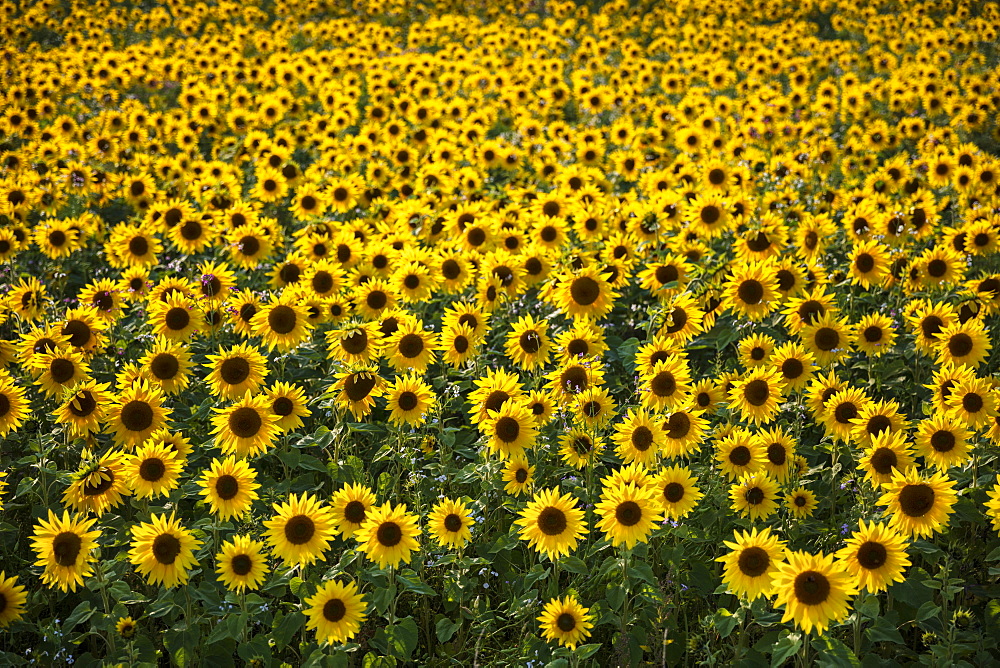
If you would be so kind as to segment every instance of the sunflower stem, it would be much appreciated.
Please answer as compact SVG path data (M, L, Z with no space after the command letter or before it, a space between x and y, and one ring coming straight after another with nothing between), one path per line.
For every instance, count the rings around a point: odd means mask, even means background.
M110 617L112 609L109 600L107 590L107 581L104 574L103 564L99 562L95 571L104 608L106 615ZM108 642L112 656L116 656L116 650L114 634L112 632L108 632L106 639Z

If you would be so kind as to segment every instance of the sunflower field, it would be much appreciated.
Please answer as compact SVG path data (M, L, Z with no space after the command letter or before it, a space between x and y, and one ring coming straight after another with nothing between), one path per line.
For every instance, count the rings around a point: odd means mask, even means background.
M1000 124L1000 3L962 0L660 2L655 0L167 0L0 1L0 666L553 666L1000 666Z

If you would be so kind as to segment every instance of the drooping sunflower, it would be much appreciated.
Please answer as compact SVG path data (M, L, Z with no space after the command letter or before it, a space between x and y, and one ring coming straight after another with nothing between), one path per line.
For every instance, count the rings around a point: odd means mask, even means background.
M217 514L222 521L241 516L251 507L253 501L259 498L256 490L261 486L256 481L256 471L250 468L245 460L230 456L221 460L216 458L197 482L202 489L201 494L209 504L212 513Z
M521 527L519 532L521 539L529 541L530 546L553 560L564 554L568 554L576 548L579 539L587 534L587 527L583 520L585 512L576 507L578 501L570 493L560 495L557 487L537 492L530 503L521 511L515 524Z
M330 548L330 542L335 534L335 518L332 512L311 494L304 493L299 496L292 494L286 503L274 503L274 516L269 520L264 521L267 542L273 552L289 566L297 564L308 565L320 558Z
M574 319L585 317L600 321L612 308L615 300L618 296L602 274L592 267L587 267L574 274L563 277L555 291L553 298L557 307Z
M348 484L343 487L332 496L331 503L333 515L338 529L345 538L351 538L357 530L359 530L367 517L368 512L374 507L376 500L374 493L366 486L359 484Z
M578 644L590 636L593 625L593 617L590 613L590 609L582 606L573 594L569 594L564 599L555 598L546 603L538 620L541 624L542 634L544 638L575 650Z
M665 516L674 520L679 520L688 515L704 495L696 485L697 480L688 467L678 465L663 469L660 473L650 484L657 490L662 509Z
M616 453L627 463L638 462L646 466L650 466L655 462L660 449L664 444L664 431L659 421L653 418L646 409L630 409L625 420L616 427L613 440L617 445Z
M763 472L744 474L730 489L731 507L743 516L747 516L753 521L766 519L777 510L778 484Z
M221 349L217 355L206 355L207 363L204 367L210 371L205 378L211 393L215 396L227 399L236 399L248 393L256 393L268 375L267 359L252 345L241 343L226 349Z
M257 590L270 570L265 556L262 552L264 544L247 536L236 535L232 540L224 542L216 556L218 579L231 591L242 592L246 590Z
M474 523L471 512L463 501L445 498L435 505L428 517L428 527L431 534L442 547L461 548L471 540L471 527Z
M740 597L752 601L761 596L770 597L774 592L773 576L777 573L779 564L783 561L786 549L785 542L781 540L767 528L759 530L755 527L748 531L734 531L734 541L724 541L724 545L731 551L715 559L724 564L722 579L729 589Z
M131 563L138 567L138 571L147 577L149 583L155 585L161 584L168 588L186 584L189 576L188 570L198 564L193 553L201 545L201 541L195 538L192 533L183 527L172 512L169 518L164 514L153 514L149 523L142 523L132 528L132 540L129 555Z
M596 524L606 535L614 547L624 543L626 549L631 549L638 542L647 542L655 524L663 520L655 489L647 486L637 486L631 483L603 488L601 498L595 507L595 512L601 517Z
M122 501L122 496L130 496L131 492L127 484L124 471L124 453L110 450L97 460L87 463L73 475L73 481L63 494L63 503L68 504L78 513L90 511L99 517L110 508L117 507Z
M739 410L744 419L754 424L768 424L773 420L783 399L782 394L783 381L779 372L771 367L756 367L734 382L729 394L731 404Z
M17 585L17 576L6 577L6 572L0 571L0 607L0 628L7 628L11 622L21 619L27 599L27 595L23 586Z
M891 480L885 487L885 493L878 499L878 504L887 506L887 512L891 514L890 525L905 536L931 536L948 525L958 496L954 490L955 482L940 471L927 476L921 476L915 467L910 467L904 471L894 470Z
M842 562L834 561L833 555L811 554L804 552L787 552L785 562L779 563L773 577L773 589L776 595L775 606L784 607L782 622L792 621L807 634L815 628L818 633L823 633L832 621L842 621L850 612L850 600L857 592L853 577Z
M275 299L260 308L251 321L251 327L255 334L261 337L268 350L288 351L300 345L309 335L312 327L307 310L298 302L292 291L284 291Z
M837 552L835 556L845 564L849 572L856 577L856 584L859 589L866 589L872 593L884 592L893 582L901 582L905 580L905 570L910 564L906 549L906 539L886 524L872 522L868 524L862 519L859 523L860 530L853 532L851 537L846 540L846 546Z
M396 567L401 563L408 564L412 558L411 553L421 549L417 540L422 533L418 523L419 518L409 513L405 504L399 504L394 507L388 503L378 507L373 507L367 514L364 522L354 535L369 560L378 563L379 568Z
M954 466L960 466L969 460L971 447L969 440L972 434L957 416L946 414L938 414L918 423L915 438L915 449L918 454L924 457L925 461L939 470L946 470ZM903 471L906 467L900 467Z
M148 498L166 495L180 485L180 476L184 461L174 449L163 443L147 443L137 447L135 455L126 459L124 474L127 481L134 494L139 498Z
M432 388L416 374L411 373L396 377L393 383L386 392L387 404L390 411L390 421L396 424L420 425L424 420L426 415L437 401Z
M24 389L14 384L13 379L0 373L0 437L4 437L21 426L29 414L30 406L24 397Z
M318 640L322 643L341 644L348 642L358 633L367 616L366 612L367 604L364 597L359 591L356 584L352 581L344 584L334 579L323 584L315 594L305 600L307 621L305 628L316 631Z
M505 483L504 491L509 494L516 496L529 493L533 480L534 471L535 467L529 463L527 459L523 457L512 457L506 461L502 479Z
M32 547L36 554L37 560L34 565L45 568L40 578L48 587L57 586L63 591L74 591L93 570L91 564L95 559L90 552L98 545L96 540L100 535L100 530L92 530L96 520L70 516L65 510L61 518L50 509L47 519L39 519L35 527L32 540Z
M276 416L271 412L270 403L266 395L251 396L247 394L228 407L214 410L217 414L212 418L213 430L218 447L227 455L231 454L242 458L253 457L265 452L273 445L279 433Z

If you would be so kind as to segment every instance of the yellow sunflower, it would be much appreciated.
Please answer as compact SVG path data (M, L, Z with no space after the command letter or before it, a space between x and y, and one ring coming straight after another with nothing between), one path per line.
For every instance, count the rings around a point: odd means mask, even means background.
M773 590L776 595L775 606L784 608L783 622L792 621L807 634L815 628L821 635L832 621L842 621L850 611L850 600L857 592L853 577L842 562L834 561L833 555L811 554L804 552L787 552L786 557L787 561L779 563L773 577Z
M259 497L256 491L261 486L256 481L256 471L250 468L245 460L230 456L221 460L216 458L197 482L202 489L201 494L209 504L212 513L217 514L222 521L243 515Z
M654 529L656 523L663 521L655 489L645 486L641 487L628 483L603 488L600 501L595 505L595 512L601 517L596 524L606 535L614 547L624 543L626 549L631 549L638 542L647 542L650 534Z
M752 369L740 379L734 381L729 394L731 405L736 407L744 419L755 425L760 424L768 424L773 420L783 399L782 395L783 381L779 372L771 367L757 367Z
M112 401L108 407L105 418L105 431L112 431L115 443L130 448L142 443L155 431L164 427L169 417L169 409L164 407L162 394L158 388L142 379L124 388Z
M590 609L582 606L573 594L569 594L564 599L556 598L552 599L543 607L542 614L537 618L541 625L543 637L575 650L578 644L590 636L593 625L593 617L590 613Z
M579 539L588 532L583 520L585 512L576 507L577 501L570 493L560 495L558 488L551 488L537 493L524 509L520 512L515 524L521 527L519 532L522 539L529 541L529 545L553 560L564 554L568 554L576 548Z
M374 507L376 500L374 493L366 486L359 484L347 484L332 496L331 502L332 510L337 527L344 538L351 538L357 530L359 530L367 517L368 512Z
M45 568L40 578L48 587L57 586L62 590L76 591L77 586L83 584L83 579L93 572L91 564L95 559L91 553L97 546L97 539L100 535L100 530L92 530L94 523L98 520L70 516L68 512L64 511L61 519L54 511L48 510L48 519L39 519L35 527L32 540L32 547L36 554L37 560L34 565Z
M878 504L887 506L887 512L891 514L890 525L905 536L930 537L947 526L958 496L954 490L955 482L940 472L925 476L921 476L914 466L903 471L897 470L893 472L891 480L885 487L885 493L878 499Z
M658 493L660 503L665 516L676 521L682 519L692 511L704 495L696 485L697 480L688 467L678 465L663 469L655 479L650 483Z
M246 344L238 344L228 349L221 349L217 355L206 355L208 363L203 367L210 370L204 379L209 386L210 392L215 396L227 399L236 399L248 393L256 393L268 375L267 359L253 346Z
M230 590L240 592L258 589L263 582L270 570L265 555L261 553L265 545L246 536L237 535L231 540L223 543L220 550L216 555L216 571L219 576L219 580Z
M22 616L27 598L24 587L17 585L17 576L6 577L6 572L0 571L0 600L2 604L0 608L0 628L7 628L11 622L16 621Z
M138 498L149 498L166 495L180 485L180 476L184 461L172 447L162 443L147 443L137 447L135 455L127 458L124 471L128 484Z
M304 493L299 496L292 494L286 503L274 503L274 516L263 523L266 530L266 540L272 551L288 565L308 565L319 559L329 548L335 533L335 518L332 512L311 494Z
M448 547L461 548L471 540L471 527L474 523L470 511L464 502L446 498L434 505L428 517L428 527L431 534L442 547Z
M753 521L766 519L777 510L778 484L763 473L759 472L742 475L730 489L731 507L742 515L748 517Z
M266 452L274 443L278 435L277 418L270 410L270 403L265 395L252 396L247 394L229 407L215 410L216 414L212 419L213 427L216 443L226 455L232 454L242 458L253 457Z
M418 523L418 517L409 513L405 504L400 504L394 507L387 503L382 506L371 508L360 528L353 535L361 544L360 548L371 561L378 563L379 568L396 567L401 563L409 564L412 553L421 549L417 540L422 533Z
M884 592L893 582L901 582L905 580L905 569L911 564L906 551L906 539L887 525L873 522L868 524L862 519L859 523L860 531L854 531L851 537L847 539L846 546L837 552L835 556L846 565L848 571L856 577L857 588L866 589L872 593Z
M132 528L132 538L129 556L131 563L137 566L140 573L146 576L150 584L156 585L161 584L168 588L188 583L189 569L198 565L193 553L201 545L201 541L194 538L193 534L182 526L172 513L169 518L164 514L153 514L149 523L142 523Z
M343 644L352 639L359 631L367 617L366 613L367 603L353 581L344 584L334 579L323 584L315 594L305 600L306 628L310 630L316 630L318 641L333 644Z
M77 512L83 513L89 511L100 517L110 508L116 507L121 504L123 496L131 495L125 476L124 453L111 450L98 459L85 464L74 474L72 482L63 494L63 503L68 504Z
M308 312L295 298L293 292L285 291L268 304L262 305L251 321L251 327L254 333L262 338L265 346L270 350L276 349L280 352L286 352L300 345L310 334L312 327Z
M722 579L729 589L740 597L752 601L761 596L770 597L774 592L773 576L777 573L779 564L783 561L786 548L785 542L781 540L767 528L759 530L755 527L748 531L734 531L734 541L724 541L724 545L731 551L715 559L724 564Z

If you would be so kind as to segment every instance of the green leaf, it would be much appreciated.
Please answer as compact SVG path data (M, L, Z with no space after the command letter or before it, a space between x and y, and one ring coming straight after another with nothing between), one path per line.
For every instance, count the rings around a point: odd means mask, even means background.
M601 644L596 643L595 643L578 646L575 652L578 658L582 660L589 658L597 652L601 648Z
M620 609L624 602L626 595L625 589L621 585L616 585L608 589L606 596L608 602L612 609L616 610Z
M932 601L924 602L917 611L915 619L916 622L921 622L938 616L940 612L941 608Z
M416 623L412 617L408 617L386 628L385 633L389 654L404 661L409 660L418 643L418 629Z
M867 618L874 618L878 617L880 608L878 598L877 596L869 594L860 605L856 605L856 610L863 616Z
M817 665L827 668L849 668L862 665L860 660L845 644L828 634L816 639L814 645L818 651L816 661Z
M719 609L713 617L713 625L716 630L723 639L729 636L739 622L738 616L733 615L730 611L723 609Z
M272 637L274 641L274 649L279 651L288 645L294 635L305 624L305 616L301 613L297 611L286 615L279 614L275 617Z
M572 556L568 556L559 560L559 563L563 570L572 573L583 575L588 574L589 570L585 562L578 557Z
M886 642L896 644L904 645L905 641L894 624L884 617L876 617L872 626L866 632L869 638L873 643L878 642Z
M447 618L442 618L437 622L435 630L438 641L442 643L448 642L461 627L461 622L454 622Z
M628 569L628 575L630 579L634 579L637 577L642 580L651 585L656 585L657 581L650 565L644 561L640 561L638 562L633 562Z
M771 668L778 668L783 665L786 661L797 654L802 644L801 635L797 633L789 633L785 635L782 635L772 649Z
M69 632L78 624L89 620L97 610L92 609L90 602L85 600L79 603L63 624L64 631Z
M396 575L396 579L405 591L409 591L419 595L432 596L436 593L434 589L422 581L417 573L411 569L405 569Z

